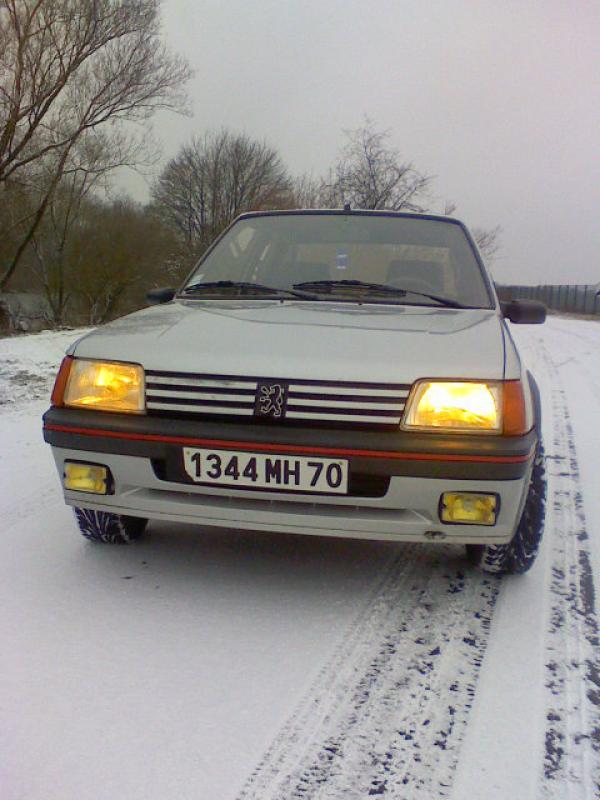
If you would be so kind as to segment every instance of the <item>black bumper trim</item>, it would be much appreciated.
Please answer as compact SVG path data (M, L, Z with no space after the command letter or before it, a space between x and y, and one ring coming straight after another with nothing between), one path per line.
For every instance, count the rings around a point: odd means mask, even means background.
M284 453L312 452L316 455L331 455L349 458L351 471L375 475L424 477L469 480L516 480L526 473L537 442L537 433L532 431L522 437L466 436L385 431L331 430L224 423L211 421L168 419L143 415L110 414L101 412L59 408L51 408L44 416L44 440L56 447L93 452L135 456L173 463L173 458L179 458L183 444L202 446L226 447L230 441L232 449L256 449ZM220 442L208 445L204 442Z

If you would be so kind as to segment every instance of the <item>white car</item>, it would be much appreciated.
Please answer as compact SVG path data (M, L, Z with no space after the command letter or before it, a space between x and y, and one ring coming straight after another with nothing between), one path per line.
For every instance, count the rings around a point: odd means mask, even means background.
M523 572L533 563L542 534L545 492L539 393L531 374L524 369L506 322L543 322L545 307L518 299L501 305L473 240L462 222L443 216L344 210L259 212L241 215L209 249L181 288L153 290L148 297L156 305L107 324L75 342L63 361L44 422L44 437L51 444L66 502L74 507L81 532L92 541L127 542L139 537L148 519L189 522L199 525L395 541L463 542L472 558L489 572Z

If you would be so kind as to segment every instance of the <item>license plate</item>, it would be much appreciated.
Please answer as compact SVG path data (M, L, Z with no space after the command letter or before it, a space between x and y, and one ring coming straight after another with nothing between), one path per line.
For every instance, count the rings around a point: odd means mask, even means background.
M344 460L301 457L222 450L183 448L184 463L185 471L194 482L210 485L217 485L315 493L328 493L346 494L348 481L348 461Z

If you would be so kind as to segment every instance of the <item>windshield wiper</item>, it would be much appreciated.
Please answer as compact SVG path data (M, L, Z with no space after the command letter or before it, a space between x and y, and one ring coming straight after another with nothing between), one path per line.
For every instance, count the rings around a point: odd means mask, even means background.
M410 289L406 289L406 293L414 294L421 297L424 297L436 302L445 307L465 309L470 307L452 299L437 295L436 294L426 293Z
M368 290L382 294L398 296L405 296L408 291L384 284L373 283L356 280L319 280L299 283L292 286L296 290L305 290L323 293L333 293L337 289L355 289Z
M182 290L182 294L197 294L206 292L209 293L221 290L236 289L240 293L253 293L251 292L264 293L280 297L287 296L297 297L302 299L319 300L318 296L309 292L293 289L287 289L272 287L250 282L225 280L220 281L202 282L189 285Z
M327 293L334 293L336 288L345 289L351 289L355 288L373 292L373 293L399 297L404 297L408 294L415 294L419 296L425 297L446 307L459 308L465 308L467 307L457 301L436 295L389 285L383 284L365 282L357 280L321 280L323 281L306 282L295 284L293 288L299 290L304 290Z

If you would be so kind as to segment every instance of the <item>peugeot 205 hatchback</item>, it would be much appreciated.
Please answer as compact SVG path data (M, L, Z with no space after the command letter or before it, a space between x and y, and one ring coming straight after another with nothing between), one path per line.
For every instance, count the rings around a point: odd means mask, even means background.
M545 490L539 395L533 376L524 369L506 322L543 322L545 307L519 300L500 305L472 238L461 221L432 215L355 211L254 212L240 216L210 248L180 290L154 290L149 297L156 305L106 325L76 341L63 361L44 420L44 439L51 444L66 502L73 506L82 535L96 542L127 542L139 537L149 519L258 530L397 541L440 541L466 544L470 556L487 571L523 572L533 563L542 533Z

